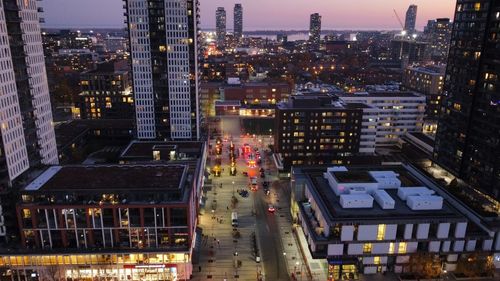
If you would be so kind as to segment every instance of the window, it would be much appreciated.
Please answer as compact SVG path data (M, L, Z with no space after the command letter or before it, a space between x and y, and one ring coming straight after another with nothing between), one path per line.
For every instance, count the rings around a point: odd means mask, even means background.
M160 151L156 150L154 150L153 153L153 158L155 161L159 161L161 157Z
M394 244L392 241L389 246L389 252L387 253L391 254L394 254Z
M371 253L372 249L372 243L365 243L363 246L363 253Z
M407 249L407 243L405 242L400 242L398 246L398 252L399 254L403 254L406 253Z
M379 226L378 224L377 239L378 240L383 240L385 236L386 225L384 224L380 224Z
M479 11L481 8L481 3L477 2L474 4L474 9L475 11Z
M379 263L380 265L381 261L380 256L375 256L374 259L374 264L378 265Z

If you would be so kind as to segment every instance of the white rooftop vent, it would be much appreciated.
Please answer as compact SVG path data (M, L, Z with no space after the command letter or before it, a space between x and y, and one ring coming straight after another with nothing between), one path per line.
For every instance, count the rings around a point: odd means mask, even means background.
M395 200L384 190L377 190L373 195L373 196L375 200L380 206L383 209L394 209L395 207Z
M435 193L436 192L426 187L405 187L403 188L399 188L397 194L400 199L404 201L407 200L408 195L409 196L414 196L418 195L422 196L427 195L431 195Z
M412 210L438 210L442 209L443 203L443 199L441 196L425 195L423 196L408 196L406 202L408 207Z
M400 175L392 171L370 171L371 176L379 183L379 187L377 188L384 189L396 189L401 187L401 182L398 177Z
M373 206L373 197L368 194L344 194L340 195L340 205L344 208L372 208Z

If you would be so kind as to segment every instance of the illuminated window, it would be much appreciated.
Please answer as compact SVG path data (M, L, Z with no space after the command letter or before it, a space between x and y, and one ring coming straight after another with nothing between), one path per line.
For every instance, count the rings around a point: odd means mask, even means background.
M398 253L402 254L406 253L407 249L407 243L405 242L400 242L398 246Z
M394 243L391 242L389 246L389 254L394 254Z
M161 157L160 156L160 151L155 150L154 152L153 150L153 158L155 161L159 161Z
M377 239L378 240L383 240L385 235L386 227L386 225L384 224L380 224L379 226L378 224Z
M375 256L374 259L374 264L380 264L381 262L381 260L379 256Z
M31 218L31 210L29 209L23 209L23 218L28 219L26 218Z
M372 249L372 243L365 243L363 246L363 253L371 253Z
M474 9L475 11L479 11L481 8L481 3L477 2L474 4Z

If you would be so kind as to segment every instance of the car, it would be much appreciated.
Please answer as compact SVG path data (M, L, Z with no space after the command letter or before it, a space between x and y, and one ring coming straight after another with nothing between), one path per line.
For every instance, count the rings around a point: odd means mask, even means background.
M248 172L243 172L241 173L245 176L248 176Z
M264 191L267 196L270 195L270 190L268 189L264 189Z
M267 188L269 186L269 182L268 181L264 181L263 183L263 187Z
M264 168L260 168L259 172L263 173L265 171Z
M257 185L257 178L255 177L251 177L250 180L252 185Z
M260 177L263 178L265 178L265 173L261 172L263 173L260 173Z
M268 212L273 213L274 213L276 209L275 208L273 205L268 205Z

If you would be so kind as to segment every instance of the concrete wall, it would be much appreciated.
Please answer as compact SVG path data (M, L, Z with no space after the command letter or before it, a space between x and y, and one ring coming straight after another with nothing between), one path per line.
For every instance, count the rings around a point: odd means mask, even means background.
M429 232L430 224L418 224L417 228L417 232L416 237L418 239L426 239L428 238Z
M440 239L447 238L448 238L449 234L450 227L450 223L440 223L438 227L437 234L437 238L442 238Z
M352 225L343 225L341 231L341 241L352 241L354 237L353 238L354 232L354 226Z
M378 225L359 225L358 228L358 235L357 240L363 241L364 240L376 240L377 237Z

